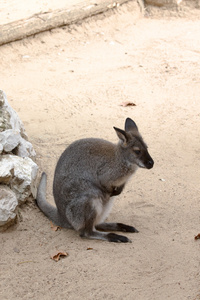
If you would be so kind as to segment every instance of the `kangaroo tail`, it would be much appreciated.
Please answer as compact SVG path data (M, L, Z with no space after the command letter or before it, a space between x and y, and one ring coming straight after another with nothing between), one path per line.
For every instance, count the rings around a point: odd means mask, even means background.
M38 188L37 193L36 201L38 206L43 213L54 223L58 226L61 226L58 213L57 208L48 203L46 199L46 190L47 176L45 172L43 172L41 178Z

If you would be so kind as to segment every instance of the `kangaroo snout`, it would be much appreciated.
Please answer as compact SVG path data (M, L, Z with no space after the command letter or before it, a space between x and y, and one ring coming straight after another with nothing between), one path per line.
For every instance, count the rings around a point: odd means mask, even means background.
M149 169L153 168L154 162L152 158L151 159L147 161L145 165L147 169Z
M154 162L148 151L146 145L144 149L143 147L142 156L140 158L138 166L144 168L149 169L153 168Z

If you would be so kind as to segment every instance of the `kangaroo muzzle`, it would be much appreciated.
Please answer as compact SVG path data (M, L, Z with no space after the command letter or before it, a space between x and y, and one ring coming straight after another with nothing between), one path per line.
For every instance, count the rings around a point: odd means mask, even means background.
M145 160L144 165L147 169L149 169L153 168L154 162L150 155L149 154L148 152L147 155L147 156Z
M147 169L149 169L153 168L154 162L152 158L151 159L147 161L145 165Z

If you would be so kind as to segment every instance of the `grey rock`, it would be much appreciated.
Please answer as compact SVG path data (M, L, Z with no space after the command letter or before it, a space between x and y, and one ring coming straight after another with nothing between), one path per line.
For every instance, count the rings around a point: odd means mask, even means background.
M36 155L31 143L28 140L23 124L16 113L9 104L6 97L5 93L1 90L0 91L0 108L1 106L0 115L0 153L8 153L12 152L17 155L23 157L33 157Z
M7 226L12 223L13 223L16 217L16 213L18 202L15 194L9 187L2 185L0 185L0 226L2 226L6 224Z
M16 217L17 207L23 203L31 197L36 197L37 188L36 187L36 179L38 170L38 166L31 158L35 156L35 152L32 145L28 140L23 124L16 113L9 104L7 100L4 92L0 90L0 231L4 230L8 226L13 223Z
M21 137L19 132L13 130L13 129L9 129L0 133L0 144L2 144L4 152L10 152L16 148L19 145Z
M31 158L27 157L24 158L12 155L4 155L0 157L0 184L7 184L16 195L19 205L25 202L31 195L36 196L36 180L38 168L37 163L33 162Z

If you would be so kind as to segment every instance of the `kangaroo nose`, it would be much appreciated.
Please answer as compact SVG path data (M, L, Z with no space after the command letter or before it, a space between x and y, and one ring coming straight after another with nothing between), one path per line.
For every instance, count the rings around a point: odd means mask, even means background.
M147 168L150 169L153 167L154 163L154 161L153 160L149 160L147 163Z

